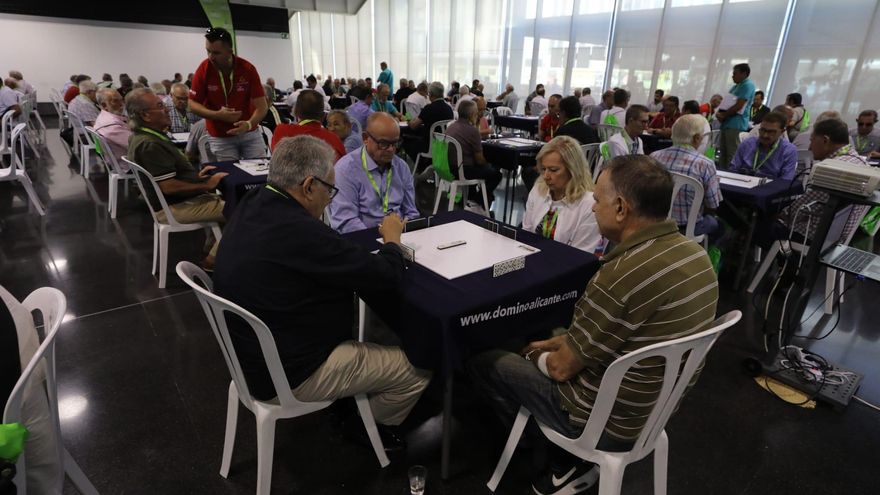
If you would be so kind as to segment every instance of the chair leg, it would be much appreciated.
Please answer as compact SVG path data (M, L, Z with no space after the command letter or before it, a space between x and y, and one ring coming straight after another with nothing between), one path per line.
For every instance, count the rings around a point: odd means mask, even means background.
M84 178L88 179L90 171L90 154L88 150L87 144L82 143L80 147L81 173Z
M658 436L654 451L654 495L666 495L667 491L668 446L668 437L664 431Z
M617 458L607 458L600 466L599 486L598 495L621 495L622 481L625 469L625 465Z
M480 185L479 185L482 193L483 203L483 207L488 214L489 210L489 205L487 192L486 187L486 182L481 180Z
M94 486L75 461L65 447L62 447L63 452L64 468L65 472L79 492L84 495L98 495L98 492Z
M239 397L235 384L232 380L229 386L228 395L226 427L220 473L222 477L227 478L230 468L232 453L234 448L238 414L239 408Z
M108 181L108 191L109 209L110 217L114 219L116 218L117 199L118 189L118 182L119 178L115 174L111 174Z
M835 292L837 284L837 275L836 270L826 266L825 298L824 303L824 313L829 315L833 313L835 300Z
M29 199L33 206L37 211L40 216L45 216L45 209L35 191L31 182L29 178L25 175L20 181L24 188Z
M169 244L169 229L160 229L159 232L159 287L164 289L166 285Z
M768 251L763 261L759 267L751 283L747 289L747 293L753 293L766 274L780 249L779 243L773 243L771 247ZM740 269L744 269L741 266Z
M257 495L269 495L271 488L271 482L275 434L275 419L268 417L257 412L257 447L258 451L257 456Z
M447 211L451 211L454 209L455 199L457 192L457 184L453 181L450 185L448 196L448 207Z
M359 330L358 339L359 342L364 342L365 334L365 317L366 307L365 303L362 299L358 298L358 316L359 320L358 325Z
M151 274L156 274L159 249L159 225L154 222L153 237L153 259L151 271Z
M213 234L216 241L218 242L221 240L222 236L222 231L219 225L215 225L211 227L211 230Z
M433 212L433 214L437 214L437 213L441 199L441 195L442 191L440 178L435 175L435 185L436 183L435 192L436 190L435 197L435 202Z
M389 465L390 461L387 456L374 419L368 399L363 393L354 397L356 402L360 415L365 427L372 446L380 464L383 468Z
M516 447L518 443L531 414L525 407L521 407L515 420L504 449L494 472L486 486L493 492L497 489L499 483L514 453Z

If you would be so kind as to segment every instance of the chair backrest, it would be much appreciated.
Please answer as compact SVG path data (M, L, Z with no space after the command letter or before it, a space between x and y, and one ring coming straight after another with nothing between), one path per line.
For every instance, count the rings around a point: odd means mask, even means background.
M446 130L450 124L454 122L454 120L442 120L438 121L431 125L430 132L432 136L435 133L444 133L445 135Z
M172 226L180 226L181 224L177 222L158 184L155 180L151 173L139 165L130 160L126 156L122 156L122 161L127 164L135 178L142 196L147 204L155 223L160 223L157 215L157 211L154 210L153 199L157 202L165 213L166 223Z
M582 152L584 153L587 163L588 169L591 173L594 169L600 153L599 152L600 143L593 143L581 145Z
M359 120L353 117L349 114L349 119L352 125L352 132L356 132L358 136L362 136L363 133L361 124Z
M10 165L4 168L0 159L0 178L15 175L17 169L25 172L25 165L24 161L26 156L25 154L23 134L26 128L26 124L20 123L15 126L11 133L10 146L9 150L11 154Z
M271 158L271 145L273 138L273 134L272 130L265 126L259 125L264 140L266 145L266 156Z
M274 338L265 323L245 309L213 293L213 283L209 276L197 266L190 262L182 261L177 264L176 272L181 279L193 289L204 311L219 344L233 381L238 389L241 400L252 410L254 400L250 392L228 329L226 314L231 312L248 324L258 340L280 404L287 408L305 404L293 397L285 372L282 367Z
M210 163L216 161L216 158L213 153L210 147L210 134L204 134L199 137L197 144L199 150L200 158L200 163Z
M455 139L444 133L438 132L432 132L431 148L432 162L432 167L441 179L450 182L456 180L465 180L463 169L461 165L463 159L461 144ZM456 160L455 162L458 168L458 177L456 178L452 172L451 161L449 158L450 150L455 153Z
M499 106L494 109L496 115L503 116L508 116L514 114L513 110L509 107L503 106Z
M105 167L110 174L115 174L122 175L126 173L119 164L115 156L104 137L97 133L93 127L85 127L90 139L95 145L96 153L105 165Z
M66 299L63 293L52 287L45 287L34 290L21 304L29 312L37 311L41 313L45 337L28 364L22 372L7 401L2 418L2 424L22 423L22 406L31 381L36 378L41 379L45 378L51 424L55 434L54 453L58 466L64 466L64 452L61 440L60 418L58 408L55 360L55 340L66 311ZM26 478L25 455L20 455L16 464L18 472L22 475L15 479L21 494L26 492Z
M534 101L534 100L530 102L530 107L531 115L537 116L541 115L543 111L547 110L547 105L540 101Z
M591 413L583 432L576 442L580 447L589 450L595 450L598 442L604 431L614 405L625 374L642 360L655 357L664 359L664 373L662 386L653 408L641 432L632 449L631 454L634 458L642 458L652 449L678 404L683 394L714 343L723 331L738 322L743 314L736 309L715 320L710 328L699 333L647 346L617 358L605 371Z
M600 174L605 161L611 159L610 152L610 147L607 141L602 141L604 142L599 143L597 156L596 159L596 163L592 170L592 174L593 182L596 183Z
M694 231L697 218L701 210L704 194L704 187L699 181L689 176L678 173L672 172L673 184L672 198L668 218L672 218L673 211L673 207L679 199L679 196L684 196L681 201L689 205L685 235L691 239L695 238Z
M623 127L607 124L600 123L596 126L599 137L601 141L607 141L613 136L624 131Z
M514 95L515 96L510 96L508 100L508 107L512 110L512 114L516 114L518 107L519 97Z
M408 100L404 100L405 115L407 115L413 118L418 117L420 110L420 105L414 102L409 102Z
M582 113L581 111L582 119L585 123L588 123L589 116L590 116L595 106L596 105L588 105L584 107L582 107Z
M13 127L12 123L14 115L12 111L5 113L0 120L0 149L5 153L11 149L11 135Z

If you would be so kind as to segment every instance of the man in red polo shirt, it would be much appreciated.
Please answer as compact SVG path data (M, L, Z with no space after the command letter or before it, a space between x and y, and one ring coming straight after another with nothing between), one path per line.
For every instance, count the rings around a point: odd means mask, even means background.
M310 135L322 140L332 147L338 160L346 153L343 143L337 135L322 126L322 122L324 115L324 98L319 92L309 89L304 89L298 97L293 112L299 122L295 124L279 124L274 131L271 147L274 151L277 144L284 138L302 135Z
M264 157L265 153L265 144L258 128L268 109L261 80L255 67L247 61L233 54L231 33L222 28L209 28L205 34L208 58L201 63L194 74L189 96L189 110L206 119L206 129L210 137L209 142L211 150L218 160L224 161Z

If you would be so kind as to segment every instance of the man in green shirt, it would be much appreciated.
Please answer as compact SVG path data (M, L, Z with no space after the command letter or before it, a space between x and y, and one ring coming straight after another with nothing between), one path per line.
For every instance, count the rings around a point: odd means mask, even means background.
M127 158L146 169L157 183L176 221L180 223L209 222L224 222L223 210L224 202L214 191L226 173L209 174L216 167L206 166L197 171L179 148L174 145L166 133L171 120L162 100L148 88L134 89L126 98L126 108L133 133L129 143ZM158 220L163 223L167 221L165 213L152 188L147 188L148 204L157 215ZM212 269L219 241L215 239L202 265L207 269Z
M582 434L606 369L618 357L653 344L697 333L709 328L715 317L718 294L717 280L708 256L701 246L679 234L675 220L667 219L673 186L672 176L651 158L641 155L626 155L612 159L600 175L593 195L596 202L593 209L601 234L617 246L604 257L602 268L595 274L575 308L572 323L566 332L552 339L529 343L519 355L501 350L488 351L473 358L469 364L475 383L493 402L502 419L511 424L520 406L524 406L542 423L572 439ZM663 368L661 360L653 359L626 373L598 448L610 451L628 451L639 435L663 384ZM550 468L533 483L534 494L580 493L590 488L598 479L598 467L577 458L553 445L550 452Z
M744 62L733 66L732 78L735 85L731 87L728 97L723 100L721 106L726 106L716 111L716 116L721 123L720 169L726 169L736 153L740 133L748 131L749 127L747 113L752 104L756 90L755 85L749 78L750 74L750 66Z

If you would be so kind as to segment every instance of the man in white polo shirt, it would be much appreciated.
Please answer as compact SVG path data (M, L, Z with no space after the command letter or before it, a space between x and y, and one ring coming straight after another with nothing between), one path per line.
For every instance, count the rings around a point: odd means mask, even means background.
M643 143L639 137L646 129L649 121L648 108L642 105L630 105L625 114L625 124L623 132L619 132L610 138L600 147L600 151L606 161L618 156L640 154L644 154Z
M624 89L618 88L613 92L613 105L610 109L603 111L600 117L600 124L611 125L619 127L625 125L625 119L626 109L629 103L630 95L628 91Z

